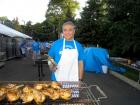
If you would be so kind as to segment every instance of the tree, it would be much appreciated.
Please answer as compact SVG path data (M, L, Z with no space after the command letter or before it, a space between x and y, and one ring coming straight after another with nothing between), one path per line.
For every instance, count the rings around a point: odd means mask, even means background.
M14 26L12 22L12 21L9 20L6 16L2 16L1 18L0 16L0 23L1 23L9 27L14 28Z
M22 31L21 25L20 25L17 17L12 20L13 26L14 29L18 31Z
M25 25L22 25L22 32L30 36L32 36L32 31L33 33L32 29L33 30L32 22L30 21L28 21L28 23L27 21Z
M83 8L83 12L81 14L81 19L79 19L77 23L78 31L79 36L78 36L83 43L93 43L95 44L100 43L100 38L101 40L104 36L103 31L102 32L103 25L109 21L107 20L106 16L108 12L107 4L106 0L88 0L87 2L87 6Z
M7 22L8 18L5 16L1 16L3 17L0 17L0 23L4 24L6 20Z
M118 55L131 58L136 57L140 57L138 54L139 52L140 54L140 40L139 42L140 36L140 20L138 19L140 16L140 12L139 14L140 8L140 1L138 0L108 0L109 7L109 11L108 18L111 22L111 26L109 28L108 35L108 39L110 39L113 41L109 43L111 45L110 48L114 52Z
M132 58L140 58L139 54L140 52L140 18L139 20L140 14L140 1L138 0L88 0L87 5L83 10L83 12L81 14L81 20L80 18L77 22L78 30L78 34L77 38L81 41L85 43L92 43L97 44L97 43L102 47L109 49L109 51L111 51L112 56L120 56Z
M73 0L50 0L46 14L46 21L48 21L49 25L52 29L53 31L54 29L54 34L58 34L56 36L61 33L61 27L64 21L69 20L74 20L74 18L76 15L76 11L79 7L79 3L77 1Z
M33 33L33 37L39 38L42 42L43 41L47 40L47 36L48 37L46 33L46 25L45 27L44 23L37 23L33 25L32 28L32 33L33 31L32 35Z

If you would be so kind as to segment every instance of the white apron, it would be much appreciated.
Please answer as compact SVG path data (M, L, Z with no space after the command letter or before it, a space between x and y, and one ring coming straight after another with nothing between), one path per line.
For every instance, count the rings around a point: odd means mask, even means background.
M65 49L65 40L64 38L63 45L62 54L59 62L58 63L58 68L55 72L55 77L57 81L79 81L79 77L78 62L78 54L77 47L74 40L73 40L75 48L76 49Z

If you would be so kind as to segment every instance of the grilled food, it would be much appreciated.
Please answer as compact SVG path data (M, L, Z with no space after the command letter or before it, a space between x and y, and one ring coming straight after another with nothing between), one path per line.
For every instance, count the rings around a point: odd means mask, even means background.
M61 84L57 82L52 81L54 82L51 83L51 87L55 89L60 89L61 88Z
M34 89L33 92L34 101L38 104L40 104L44 102L46 98L44 94L43 93L39 91Z
M22 93L20 97L24 104L25 103L29 103L33 101L34 97L33 98L33 93Z
M53 90L53 94L51 96L50 94L50 99L55 100L59 99L60 94L59 96L59 90Z
M6 90L5 88L1 87L0 90L0 101L1 101L5 98Z
M50 83L44 83L43 85L43 89L45 89L49 87L50 85Z
M52 88L47 88L49 89L42 90L42 93L46 96L53 100L59 99L59 90L56 90Z
M33 88L30 87L30 86L26 86L22 89L22 93L20 97L23 102L24 103L28 103L32 102L34 98L33 95Z
M51 85L48 83L49 84L45 83L39 83L34 85L34 89L41 90L42 90L49 87Z
M46 97L49 97L51 93L47 90L49 89L46 89L41 91Z
M48 98L55 101L55 100L60 99L67 100L71 99L72 94L72 90L70 89L63 89L60 83L56 82L49 82L47 83L38 83L31 85L26 85L20 84L22 85L13 84L9 84L5 85L2 87L0 87L0 101L1 101L6 98L7 98L8 103L9 102L14 102L20 99L21 99L23 103L29 103L33 101L34 100L37 104L41 104L46 100L44 99Z
M25 86L22 91L24 92L22 93L32 93L33 91L33 89L29 86Z
M7 93L7 99L9 102L13 102L18 100L19 98L19 91L17 90L9 90Z
M70 89L60 89L60 98L66 100L70 100L72 95L72 90Z
M44 86L44 84L38 84L40 83L34 85L34 89L38 90L42 90Z
M10 89L15 89L17 85L18 84L14 84L10 83L6 85L5 88L9 90Z

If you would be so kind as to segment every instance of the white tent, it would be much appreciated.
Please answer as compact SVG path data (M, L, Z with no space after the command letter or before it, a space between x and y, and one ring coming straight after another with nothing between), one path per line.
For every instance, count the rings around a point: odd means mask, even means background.
M33 38L29 36L22 33L11 28L7 26L0 23L0 33L5 35L8 36L13 37L17 37L28 38L32 39Z

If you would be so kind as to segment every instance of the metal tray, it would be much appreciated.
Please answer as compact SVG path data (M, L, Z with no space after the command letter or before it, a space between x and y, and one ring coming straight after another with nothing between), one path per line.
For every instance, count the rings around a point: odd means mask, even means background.
M107 98L106 94L98 87L100 86L94 85L87 86L87 84L83 82L59 82L62 84L62 88L71 88L72 90L72 97L71 99L67 101L61 100L57 100L53 101L49 99L46 99L46 101L40 105L100 105L101 98L102 99L103 99ZM0 85L3 85L8 83L25 84L32 85L36 83L48 83L51 81L3 81L5 82L0 82ZM5 100L5 101L0 102L0 105L36 105L35 102L33 102L29 104L23 104L20 100L16 102L12 103L10 103ZM93 90L92 92L91 89L94 90L96 89L100 95L99 97L95 97L94 92L93 94Z

